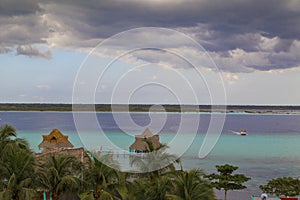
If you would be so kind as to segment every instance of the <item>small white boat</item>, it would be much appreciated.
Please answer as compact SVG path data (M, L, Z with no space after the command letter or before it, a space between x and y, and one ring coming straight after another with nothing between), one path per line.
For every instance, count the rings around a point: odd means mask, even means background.
M239 133L240 133L241 136L245 136L248 135L246 129L241 129Z
M237 135L244 136L248 135L246 129L241 129L239 132L235 131L230 131L233 133Z

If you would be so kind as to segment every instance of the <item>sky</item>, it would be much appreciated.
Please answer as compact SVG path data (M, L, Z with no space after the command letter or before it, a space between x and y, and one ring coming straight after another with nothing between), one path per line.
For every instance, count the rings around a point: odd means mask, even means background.
M300 0L243 0L91 0L87 1L77 0L66 0L62 1L48 0L0 0L0 103L108 103L201 104L276 105L300 105Z

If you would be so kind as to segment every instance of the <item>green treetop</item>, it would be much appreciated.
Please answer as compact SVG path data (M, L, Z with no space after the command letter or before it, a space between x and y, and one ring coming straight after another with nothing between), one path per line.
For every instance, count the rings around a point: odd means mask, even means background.
M219 190L223 189L224 191L224 199L226 200L227 196L227 191L230 190L241 190L247 187L242 184L247 181L251 179L243 174L233 174L235 175L231 174L239 168L236 166L232 166L228 164L224 164L226 165L217 165L216 167L219 174L216 174L214 173L207 176L212 182L213 187L214 187Z

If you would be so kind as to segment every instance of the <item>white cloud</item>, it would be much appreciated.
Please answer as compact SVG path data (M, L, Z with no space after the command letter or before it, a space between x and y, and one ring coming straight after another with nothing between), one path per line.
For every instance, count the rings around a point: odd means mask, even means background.
M278 37L269 38L265 37L261 37L261 41L258 46L261 51L273 51L274 47L275 49L276 44L278 44L280 40L280 38Z
M49 90L51 87L48 85L37 85L36 87L41 90Z
M236 74L225 72L223 72L222 75L223 79L230 85L236 84L239 80L239 76Z
M16 52L17 55L23 55L33 58L41 58L50 59L52 57L51 53L49 49L44 51L41 51L39 48L35 47L34 47L30 45L31 46L21 46L17 47Z

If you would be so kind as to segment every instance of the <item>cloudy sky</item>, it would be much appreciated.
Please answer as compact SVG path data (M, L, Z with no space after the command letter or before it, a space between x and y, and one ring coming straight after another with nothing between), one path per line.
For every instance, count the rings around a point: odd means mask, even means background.
M62 1L46 0L0 0L0 102L48 102L71 103L75 98L80 102L92 101L76 95L85 95L84 91L93 88L93 100L98 103L179 103L195 103L208 104L212 103L243 104L277 104L300 105L300 12L300 0L244 0L114 0L66 0ZM190 45L191 40L201 47ZM197 71L201 75L195 75Z

